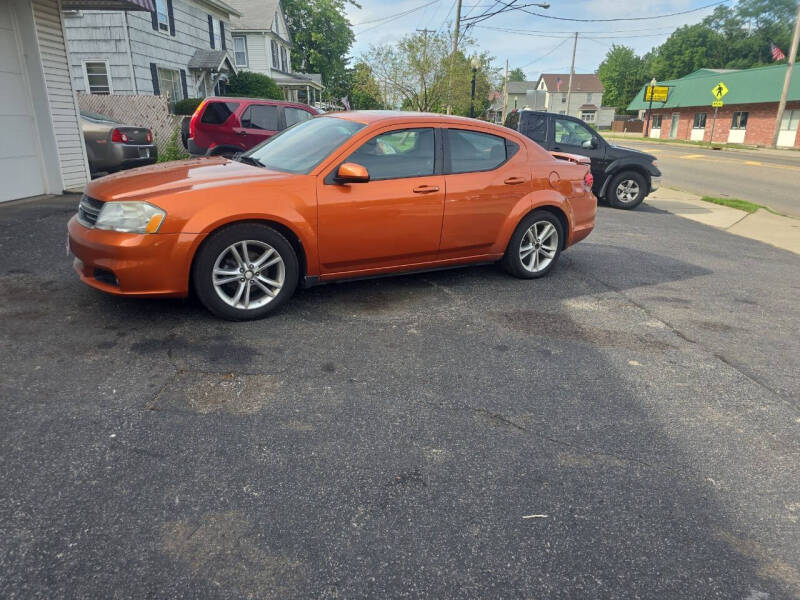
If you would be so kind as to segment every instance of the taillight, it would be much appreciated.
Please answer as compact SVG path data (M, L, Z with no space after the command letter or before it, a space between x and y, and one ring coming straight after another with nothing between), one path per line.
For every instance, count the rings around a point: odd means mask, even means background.
M189 129L189 137L194 139L196 131L196 124L200 117L207 103L205 98L197 107L192 116L190 120Z
M594 180L593 176L590 170L585 174L584 179L584 184L585 188L589 191L591 190L593 186Z
M152 132L148 131L146 134L145 139L147 143L152 143L153 139Z
M129 139L125 133L118 129L114 129L112 132L111 141L114 142L128 143Z

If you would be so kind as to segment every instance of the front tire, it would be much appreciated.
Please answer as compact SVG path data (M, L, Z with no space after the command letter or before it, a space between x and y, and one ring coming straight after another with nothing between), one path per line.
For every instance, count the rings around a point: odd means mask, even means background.
M224 319L236 321L260 319L275 311L293 295L299 279L299 267L297 257L291 244L277 231L269 226L255 223L243 223L230 226L211 234L199 250L192 269L194 287L198 297L204 306L215 315Z
M536 210L524 218L517 227L511 238L502 262L507 272L516 277L529 279L542 277L548 274L555 266L560 255L564 240L564 233L562 225L558 218L549 211L541 210Z
M644 199L647 188L647 183L642 175L633 171L627 171L614 176L609 185L607 193L607 200L612 207L620 209L629 210L638 206Z

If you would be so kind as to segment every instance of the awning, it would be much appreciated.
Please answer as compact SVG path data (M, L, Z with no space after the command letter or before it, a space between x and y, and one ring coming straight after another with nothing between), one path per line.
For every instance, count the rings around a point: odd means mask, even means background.
M592 104L584 104L579 107L580 110L589 110L594 111L598 110L596 105Z
M193 70L212 71L220 72L226 70L237 73L237 69L230 60L227 50L197 49L189 60L187 65L189 69Z
M151 12L155 10L155 0L62 0L62 10L114 10L137 11L146 11Z

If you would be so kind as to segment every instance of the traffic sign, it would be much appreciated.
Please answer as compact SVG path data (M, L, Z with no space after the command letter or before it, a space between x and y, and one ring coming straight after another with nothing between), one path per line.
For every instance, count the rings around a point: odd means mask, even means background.
M668 86L646 86L644 100L646 102L652 101L657 102L666 102L668 98L669 88Z
M711 91L712 95L718 100L720 100L728 93L728 89L723 82L720 81Z
M722 100L715 100L717 101L713 101L711 106L715 108L719 108L723 107L724 104Z

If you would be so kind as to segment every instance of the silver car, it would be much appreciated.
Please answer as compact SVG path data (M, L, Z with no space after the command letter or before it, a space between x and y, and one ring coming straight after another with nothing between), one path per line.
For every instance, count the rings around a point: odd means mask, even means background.
M81 110L81 125L92 175L103 172L112 173L121 170L155 163L157 159L157 148L154 144L151 130L147 128L125 125L107 116Z

